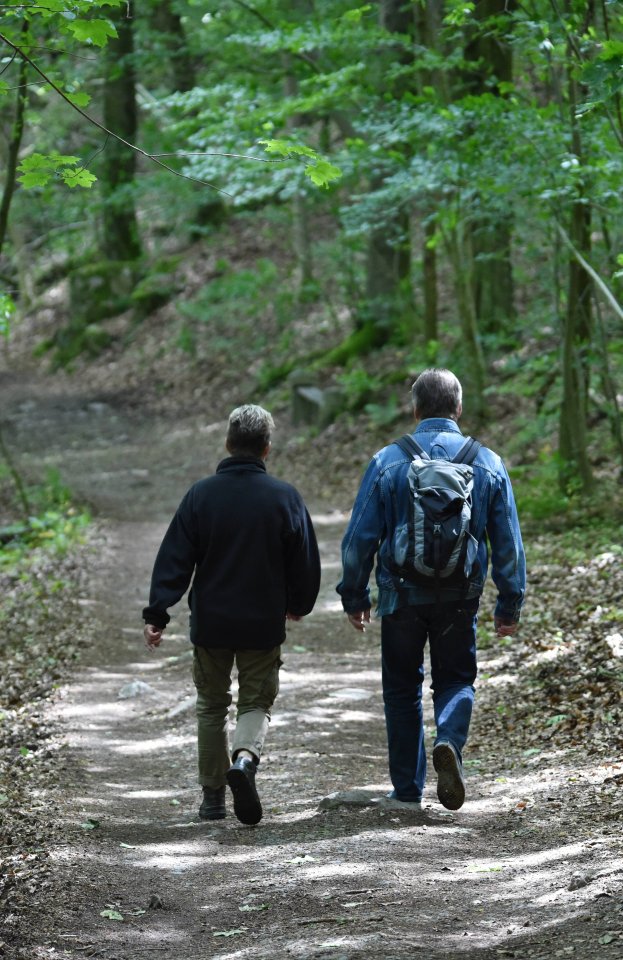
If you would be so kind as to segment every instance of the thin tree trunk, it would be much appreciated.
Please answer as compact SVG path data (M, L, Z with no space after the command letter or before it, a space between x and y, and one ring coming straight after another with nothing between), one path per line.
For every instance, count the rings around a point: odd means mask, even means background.
M6 158L6 174L2 200L0 204L0 255L6 240L8 229L10 207L16 186L17 167L25 122L25 113L27 101L27 65L25 60L20 59L14 118ZM25 20L22 24L22 40L25 41L28 30L29 23Z
M3 436L2 426L0 423L0 452L6 464L8 470L13 480L22 509L24 519L27 521L32 512L31 506L23 479L14 464L10 453Z
M485 415L484 393L486 369L484 356L478 332L478 323L473 300L473 279L470 272L470 267L473 262L473 256L469 246L469 237L468 230L464 235L460 220L458 225L450 234L446 234L445 239L450 261L454 276L456 299L461 322L462 342L465 358L463 380L469 409L477 419L482 420Z
M621 467L621 476L623 480L623 432L620 409L616 386L610 366L608 350L608 341L599 301L595 293L595 311L597 322L599 349L601 356L601 367L600 376L603 391L609 404L608 413L612 435L618 450Z
M436 232L435 223L429 220L425 226L425 239L423 255L424 320L425 324L425 339L431 363L435 359L437 351L438 336L438 299L437 276L437 260L436 247L433 242Z
M173 6L171 0L156 0L152 15L154 26L161 35L168 52L168 63L170 68L174 90L183 92L193 89L196 84L196 74L195 65L189 51L188 44L182 20L180 16Z
M563 395L559 424L559 479L562 491L569 492L578 479L583 490L589 493L593 486L593 475L588 457L587 410L589 379L588 352L592 334L591 304L593 295L591 278L580 259L569 253L567 307L563 325L562 363ZM590 251L591 207L584 200L581 185L572 209L569 235L570 244L588 261ZM568 88L571 135L571 151L582 164L583 148L576 112L578 100L577 82L570 66Z
M512 213L506 214L498 213L489 217L473 219L471 243L474 257L473 275L475 308L480 329L501 332L509 328L515 317L512 259L512 240L513 218ZM488 92L503 96L500 84L512 81L513 73L512 49L488 22L493 18L500 18L510 13L516 6L515 0L480 0L474 10L475 34L464 50L466 60L479 65L465 75L464 86L471 94L480 95Z
M104 200L103 213L103 253L109 260L134 261L142 254L133 194L136 160L134 151L110 137L106 145L101 182ZM109 41L105 54L106 75L104 86L104 125L131 143L135 143L138 125L135 84L133 30L133 0L127 0L127 4L109 14L115 21L118 37Z
M370 231L366 259L366 306L359 325L376 327L373 340L378 343L386 342L398 327L413 327L413 300L411 286L411 253L410 220L408 211L402 210L393 214L390 221ZM379 9L380 26L391 32L413 37L414 25L414 15L412 5L401 0L382 0ZM391 90L392 95L399 98L408 91L399 84L393 84ZM411 62L413 53L400 50L397 55L400 62ZM382 187L382 178L370 183L373 190Z
M425 210L424 237L422 256L424 313L424 335L428 360L432 363L436 362L439 335L438 328L438 287L437 266L436 225L433 214L433 208ZM425 48L432 51L438 51L438 39L443 17L442 3L438 0L423 0L415 9L415 34L420 44ZM443 103L449 103L449 92L447 76L445 70L418 70L417 81L419 93L423 94L425 88L434 86Z
M308 204L303 191L297 191L292 204L292 216L293 220L292 235L294 249L298 265L298 290L300 295L313 280L313 262ZM294 97L298 91L297 81L292 71L292 66L286 58L286 72L284 82L284 90L286 97ZM303 125L303 117L297 113L288 118L287 125L288 134L294 135L297 128Z

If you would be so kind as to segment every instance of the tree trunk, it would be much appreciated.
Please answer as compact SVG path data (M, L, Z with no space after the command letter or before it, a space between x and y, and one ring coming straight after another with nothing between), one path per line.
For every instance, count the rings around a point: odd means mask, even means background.
M11 202L16 188L17 167L24 128L27 99L27 65L25 60L20 59L14 117L6 155L6 174L2 200L0 204L0 254L1 254L7 235ZM22 24L22 42L27 39L29 23L25 20Z
M461 323L461 341L464 352L464 366L461 374L466 400L465 406L477 420L483 420L485 416L484 390L486 369L483 351L478 332L478 322L475 310L473 295L473 278L470 273L474 255L470 249L470 231L459 222L451 234L445 236L445 240L454 277L456 300Z
M588 353L592 334L592 279L576 257L570 254L568 269L568 292L566 313L563 324L562 363L563 395L559 424L559 481L563 492L570 492L579 480L582 490L590 492L594 484L587 449L587 410L589 379ZM584 201L582 183L572 209L569 235L572 245L585 259L590 260L591 207ZM573 74L573 66L570 62L568 88L571 135L571 151L582 164L583 146L576 112L578 100L577 82Z
M425 239L423 255L423 280L424 302L425 339L430 362L435 360L437 353L437 346L439 337L438 330L438 300L437 277L437 256L434 241L436 230L434 222L428 220L425 226Z
M366 304L359 321L360 326L372 325L375 329L371 340L378 344L388 341L396 330L402 329L402 335L406 338L413 333L414 322L411 283L411 256L410 217L407 210L397 211L377 229L371 229L368 240L366 262ZM413 37L414 15L412 5L404 0L382 0L379 13L380 26L390 32ZM394 98L400 98L408 91L402 80L387 88ZM395 54L402 63L412 62L412 52L401 49ZM370 183L373 190L382 187L382 178ZM382 76L380 82L382 87L385 82Z
M179 13L175 10L171 0L156 0L152 15L153 25L161 36L167 51L167 57L174 90L184 92L193 89L196 84L196 74L195 65L191 56L183 24Z
M298 292L300 296L305 290L313 281L313 262L308 204L304 191L300 190L295 195L292 205L292 239L298 267ZM284 82L285 97L295 97L298 91L297 81L288 58L285 60L286 71ZM304 123L304 118L297 113L287 118L287 130L289 135L296 136L296 132Z
M108 260L132 261L139 258L141 250L133 192L136 162L134 151L110 137L105 148L101 183L103 198L103 231L102 252ZM104 125L127 141L135 143L138 126L135 85L133 31L133 0L129 0L121 8L110 12L119 36L110 40L105 50L104 113Z
M471 242L474 258L473 276L475 308L479 329L492 332L502 332L509 329L515 317L512 259L512 214L498 214L472 220ZM500 18L516 9L516 0L480 0L474 10L475 26L473 35L465 49L465 59L476 65L465 76L463 85L467 92L477 96L490 92L500 96L504 94L499 84L512 81L513 73L512 47L496 33L495 27L487 22L494 18Z
M430 363L436 363L439 336L438 327L437 245L435 241L436 233L436 226L433 206L425 210L424 237L422 256L424 313L424 334L427 357ZM415 9L415 34L420 45L429 50L434 51L438 50L438 37L442 25L443 13L441 0L423 0ZM417 75L418 91L422 95L427 87L434 87L443 103L449 103L449 90L446 72L442 70L420 70Z

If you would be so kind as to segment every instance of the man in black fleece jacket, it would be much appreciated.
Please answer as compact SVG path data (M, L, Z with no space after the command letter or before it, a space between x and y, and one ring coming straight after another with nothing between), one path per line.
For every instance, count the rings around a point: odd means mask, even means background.
M184 497L163 539L153 569L149 605L143 610L145 643L150 650L159 646L169 618L168 609L180 600L193 579L190 594L190 638L193 645L193 677L197 691L199 781L203 788L203 800L198 814L204 820L225 818L225 781L232 789L235 814L242 823L255 824L262 818L262 808L255 784L255 776L279 684L280 646L285 639L285 620L299 620L313 609L320 585L320 561L313 525L301 496L293 486L268 475L265 464L274 424L270 413L255 404L236 408L230 415L226 443L230 456L220 463L215 474L195 483ZM228 713L232 700L230 678L235 661L238 671L237 723L230 756L228 740Z

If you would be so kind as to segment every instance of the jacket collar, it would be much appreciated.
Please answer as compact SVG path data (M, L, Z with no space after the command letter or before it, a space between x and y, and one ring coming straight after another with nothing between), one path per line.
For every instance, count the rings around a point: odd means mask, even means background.
M429 433L451 432L463 435L457 423L453 420L445 418L428 418L421 421L418 425L415 431L416 435L422 433Z
M249 456L230 456L221 461L218 465L216 471L218 473L233 470L244 470L254 472L266 472L266 466L263 459Z

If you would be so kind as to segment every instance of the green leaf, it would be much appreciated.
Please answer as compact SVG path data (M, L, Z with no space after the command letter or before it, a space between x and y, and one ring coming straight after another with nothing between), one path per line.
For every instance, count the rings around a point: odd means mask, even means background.
M244 904L238 907L241 912L250 912L263 911L268 909L268 905L264 904L258 905L254 905Z
M335 166L328 161L319 158L315 163L307 166L305 170L305 175L309 177L316 186L328 188L330 182L341 178L342 174L340 169Z
M100 821L92 818L88 818L87 820L80 824L81 828L87 830L93 830L99 828L100 825Z
M545 721L547 726L551 726L556 725L562 722L567 719L567 715L563 714L560 714L550 717Z
M92 185L98 178L85 168L82 167L75 171L69 169L61 171L61 177L66 185L70 188L78 187L91 188Z
M240 928L223 931L219 931L213 932L213 937L231 937L237 935L244 934L248 928L244 927Z
M294 155L300 155L315 158L319 155L313 149L289 140L281 139L276 139L264 140L262 139L257 142L264 146L266 152L270 154L277 154L286 158L292 157Z
M65 92L65 95L70 102L76 106L81 107L86 107L91 102L91 98L88 93L83 92L79 92L71 93Z
M106 20L92 19L94 20L74 20L68 24L68 29L74 36L77 41L102 47L106 45L108 38L117 36L116 30L112 23Z
M53 153L45 155L36 153L23 159L18 168L21 175L18 179L26 188L38 186L45 186L53 177L59 177L70 188L81 186L89 189L97 178L82 166L72 169L81 163L78 157Z
M124 919L123 915L117 910L113 909L106 909L100 912L100 916L109 919L117 921L123 921Z
M360 22L364 14L369 12L372 8L372 4L367 4L360 7L349 10L343 14L341 19L347 22L358 23Z
M9 798L6 794L2 793L0 793L0 806L2 806L8 803L9 802Z

